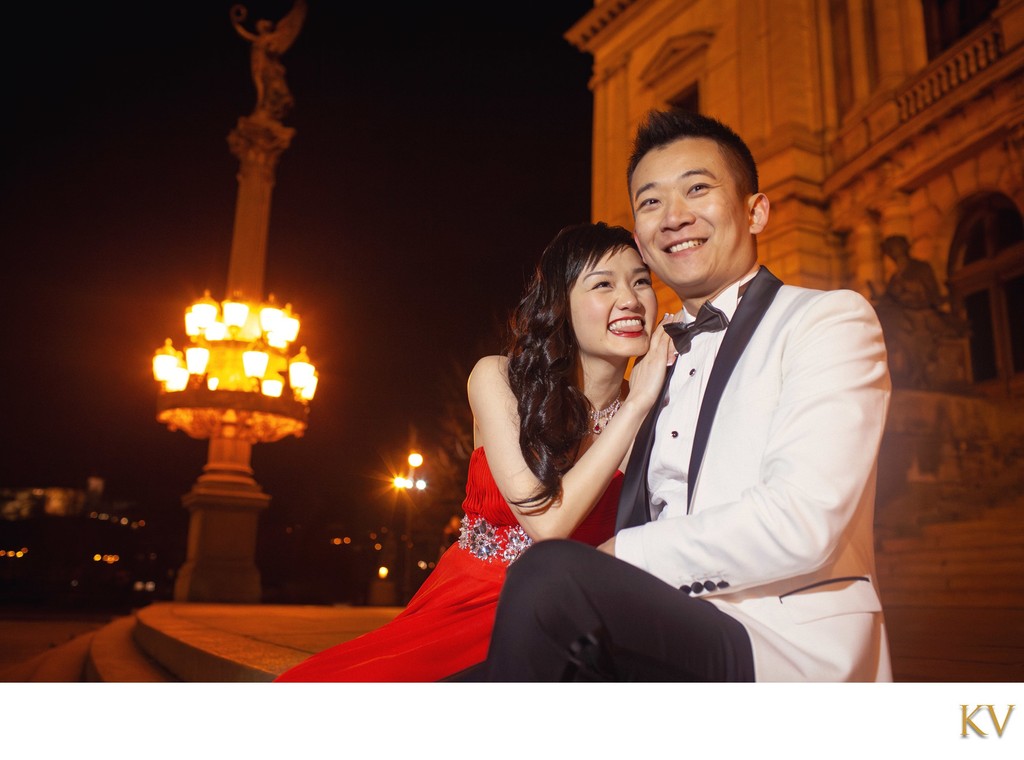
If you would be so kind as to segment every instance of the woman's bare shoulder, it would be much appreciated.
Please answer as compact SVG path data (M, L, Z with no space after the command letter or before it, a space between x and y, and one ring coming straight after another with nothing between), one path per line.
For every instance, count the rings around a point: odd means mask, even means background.
M507 384L507 376L508 358L500 355L491 355L480 358L471 370L468 381L471 388L475 384L484 383L488 384L500 381Z

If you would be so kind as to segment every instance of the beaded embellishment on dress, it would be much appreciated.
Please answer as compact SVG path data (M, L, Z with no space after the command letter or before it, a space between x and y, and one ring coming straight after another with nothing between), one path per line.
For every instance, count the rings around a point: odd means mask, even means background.
M477 558L487 562L496 561L509 565L523 553L534 542L520 525L510 526L506 525L494 526L481 516L470 517L467 515L462 517L459 546Z

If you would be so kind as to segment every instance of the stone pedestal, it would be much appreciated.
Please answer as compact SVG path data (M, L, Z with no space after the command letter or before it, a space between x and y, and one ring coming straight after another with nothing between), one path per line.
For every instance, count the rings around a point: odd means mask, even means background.
M249 462L252 444L236 438L211 438L209 462L191 491L182 497L183 506L190 511L187 557L179 572L175 585L175 601L253 603L261 602L260 574L255 564L255 550L260 513L269 505L270 500L253 478Z
M984 397L933 391L896 389L893 394L878 463L878 493L876 501L876 530L883 533L913 531L930 522L959 519L969 515L983 504L986 484L994 482L1003 468L999 451L998 407Z

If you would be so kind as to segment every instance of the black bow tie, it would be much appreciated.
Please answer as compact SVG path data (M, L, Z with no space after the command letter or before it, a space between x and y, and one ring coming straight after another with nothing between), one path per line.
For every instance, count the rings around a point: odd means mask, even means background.
M716 332L728 328L729 321L723 312L713 306L709 302L705 302L699 310L695 320L688 324L678 323L671 323L664 325L664 329L672 339L678 354L685 354L689 349L694 335L703 332Z

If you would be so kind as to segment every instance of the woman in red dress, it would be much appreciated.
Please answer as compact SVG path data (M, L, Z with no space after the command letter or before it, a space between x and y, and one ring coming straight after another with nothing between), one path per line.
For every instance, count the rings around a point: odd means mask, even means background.
M511 318L509 348L503 356L485 356L475 365L468 382L469 401L474 415L475 450L471 456L460 540L449 548L403 612L385 626L314 655L278 677L278 681L437 681L485 660L497 602L508 565L537 540L570 537L596 546L613 534L622 470L637 430L658 395L671 354L668 336L655 326L657 304L650 277L628 230L597 223L565 227L544 251L532 281ZM649 353L651 358L635 365L628 386L624 378L629 359Z

